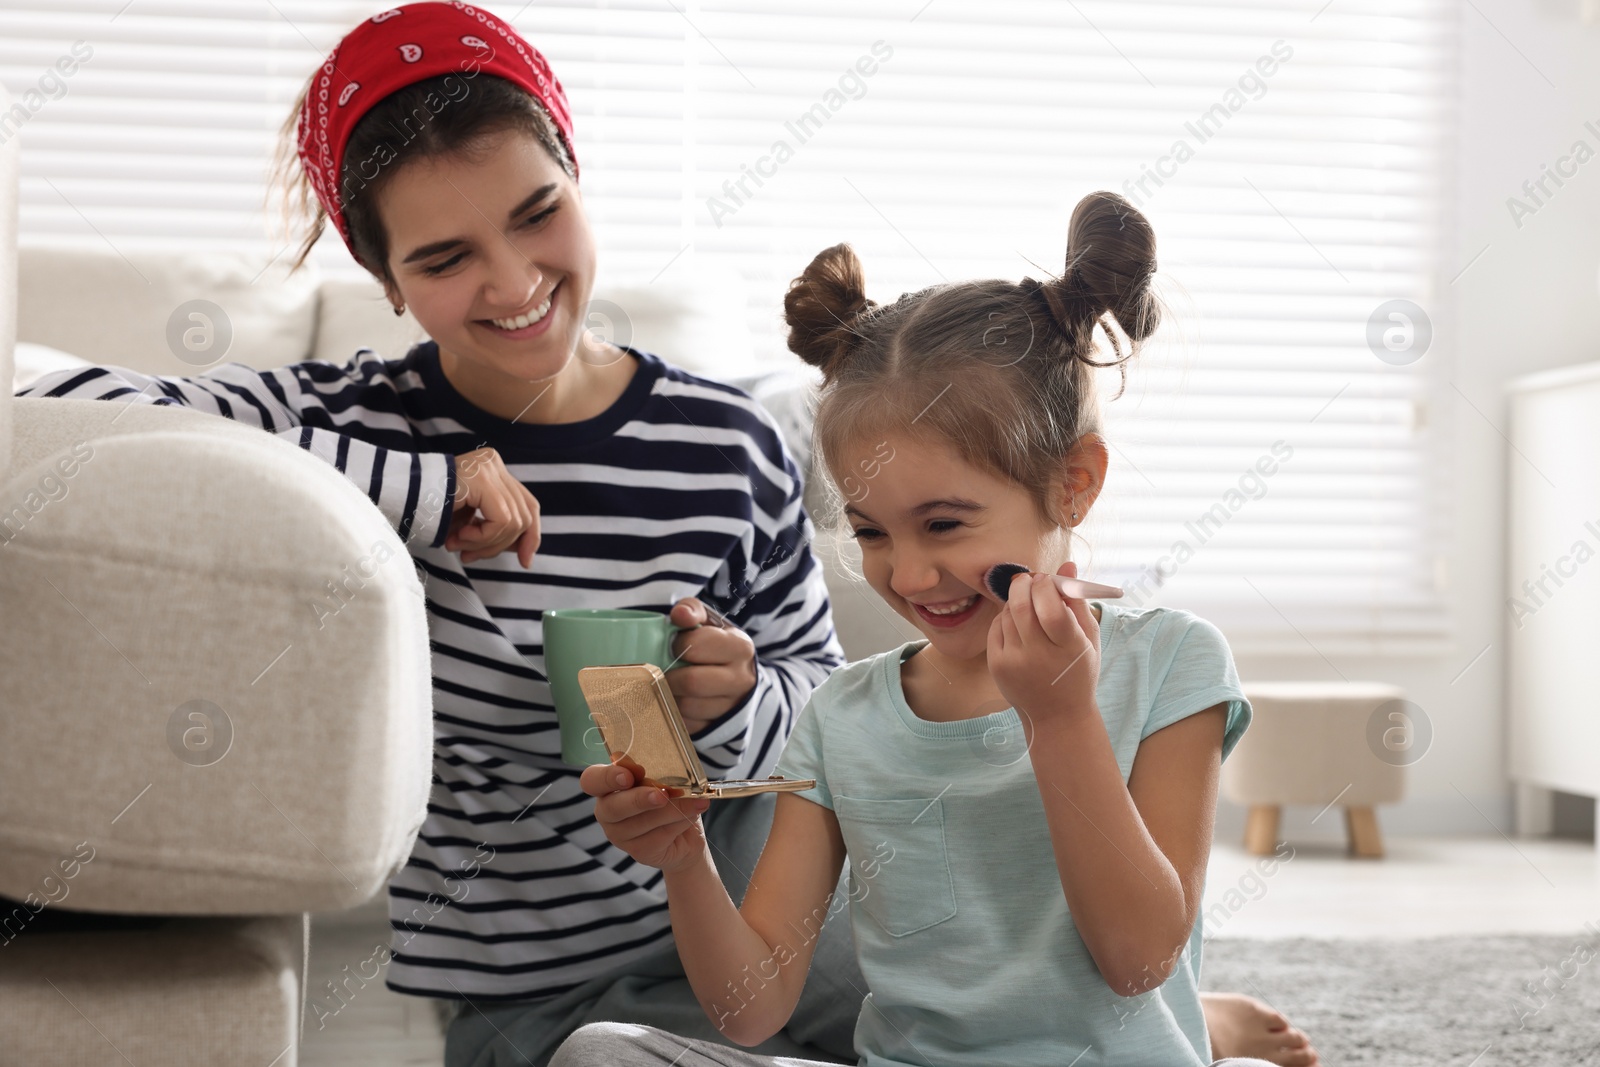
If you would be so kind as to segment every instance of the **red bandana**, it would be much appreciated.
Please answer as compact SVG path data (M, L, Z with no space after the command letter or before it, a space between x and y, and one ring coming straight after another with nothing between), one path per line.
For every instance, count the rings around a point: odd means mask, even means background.
M350 244L337 182L350 132L365 113L391 93L424 79L455 72L464 84L484 71L528 89L554 122L576 169L571 114L562 88L543 56L508 25L478 8L455 1L413 3L372 16L347 34L329 55L309 89L298 123L298 153L317 197L346 244Z

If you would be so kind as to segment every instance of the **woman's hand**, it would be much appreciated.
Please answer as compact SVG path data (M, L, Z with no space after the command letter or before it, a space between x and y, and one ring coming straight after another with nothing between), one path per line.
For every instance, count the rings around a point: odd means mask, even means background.
M525 486L509 473L495 448L483 448L457 457L457 483L452 520L443 546L450 551L460 551L463 564L494 556L513 544L523 568L528 568L540 542L538 502Z
M670 612L671 622L683 630L674 636L672 649L676 660L688 665L675 667L664 674L691 735L745 700L757 685L755 652L752 639L695 597L679 599Z
M609 841L642 864L671 872L700 857L707 846L698 816L710 807L709 799L670 798L665 788L635 784L644 780L642 769L631 762L589 765L580 775L580 785L584 792L597 798L595 808L597 820Z
M1099 660L1098 624L1086 600L1064 597L1049 575L1015 574L1008 599L990 627L986 661L996 685L1027 722L1095 707ZM1069 560L1056 573L1076 578L1077 565Z

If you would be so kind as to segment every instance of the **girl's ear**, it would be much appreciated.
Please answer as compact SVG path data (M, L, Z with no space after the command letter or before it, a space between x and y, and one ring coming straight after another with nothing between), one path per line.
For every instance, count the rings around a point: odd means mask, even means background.
M1061 488L1060 515L1074 526L1087 515L1103 487L1109 459L1106 441L1097 433L1090 433L1083 436L1068 454ZM1071 519L1075 511L1078 518Z

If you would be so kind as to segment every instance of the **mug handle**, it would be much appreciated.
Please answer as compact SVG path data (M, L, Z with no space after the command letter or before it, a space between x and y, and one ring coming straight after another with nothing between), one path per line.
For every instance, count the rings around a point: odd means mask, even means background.
M664 639L663 659L676 666L677 658L671 648L678 633L700 628L699 626L685 629L681 629L671 622L669 614L662 616ZM702 599L701 602L707 614L707 621L704 625L721 629L732 628L733 624L716 609Z

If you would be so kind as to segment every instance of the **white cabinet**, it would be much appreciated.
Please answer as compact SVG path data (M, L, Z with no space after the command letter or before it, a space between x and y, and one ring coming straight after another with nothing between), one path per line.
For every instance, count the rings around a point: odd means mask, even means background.
M1517 788L1517 828L1522 834L1549 832L1551 788L1591 797L1600 796L1600 362L1537 373L1508 383L1509 423L1505 629L1509 642L1509 773Z

